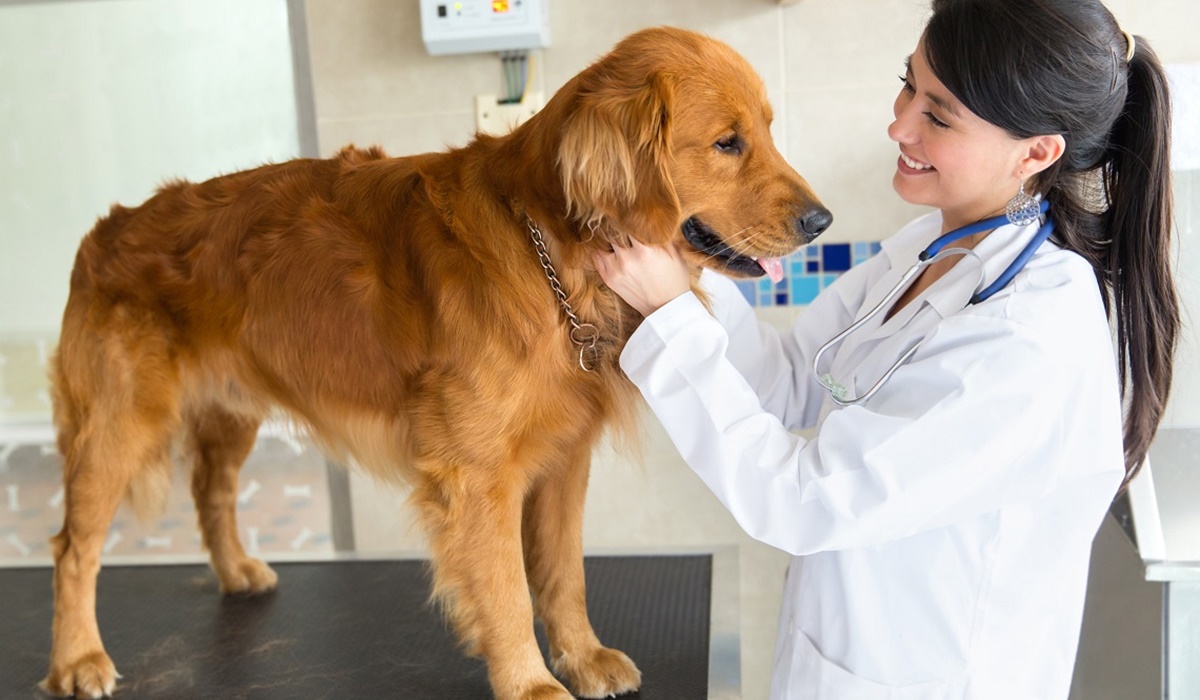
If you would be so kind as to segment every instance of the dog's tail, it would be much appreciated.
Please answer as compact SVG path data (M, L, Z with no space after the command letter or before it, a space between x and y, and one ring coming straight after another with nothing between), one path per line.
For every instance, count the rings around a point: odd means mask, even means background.
M127 491L126 498L138 521L143 524L150 524L161 518L166 511L172 480L173 462L168 453L160 459L156 459L146 465L131 478Z

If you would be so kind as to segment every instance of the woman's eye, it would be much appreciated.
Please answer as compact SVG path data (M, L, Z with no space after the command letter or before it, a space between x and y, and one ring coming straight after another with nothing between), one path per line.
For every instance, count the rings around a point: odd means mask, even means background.
M911 93L915 93L915 89L911 83L905 75L898 76L900 80L903 85L903 89L907 92Z
M740 139L736 134L719 140L713 145L716 149L724 153L735 155L741 155L743 148L742 143Z
M933 125L938 128L943 129L949 128L949 125L936 117L933 113L929 112L924 112L924 114Z

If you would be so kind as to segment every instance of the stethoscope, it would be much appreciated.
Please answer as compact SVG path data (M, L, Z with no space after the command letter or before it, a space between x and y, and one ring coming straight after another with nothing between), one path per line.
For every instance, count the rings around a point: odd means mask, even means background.
M919 254L917 263L910 267L887 295L864 316L820 347L813 358L812 368L818 382L829 391L833 401L840 406L849 406L868 401L898 369L912 357L920 346L919 342L902 355L866 393L859 397L849 397L847 388L828 373L821 373L818 368L822 356L831 348L868 322L891 304L925 268L937 261L955 255L968 255L980 261L980 279L967 305L972 305L984 301L1008 284L1025 266L1037 250L1052 234L1055 226L1053 220L1045 215L1049 208L1049 202L1043 201L1038 206L1044 221L1037 233L1016 258L994 282L981 290L984 278L982 261L973 250L962 248L946 248L950 244L968 236L1011 223L1007 215L1000 215L965 226L942 235Z

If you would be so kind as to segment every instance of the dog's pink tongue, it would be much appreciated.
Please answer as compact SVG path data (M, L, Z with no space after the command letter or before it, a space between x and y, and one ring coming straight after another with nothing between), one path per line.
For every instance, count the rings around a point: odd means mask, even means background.
M761 258L757 261L762 268L774 283L778 283L784 277L782 262L780 258Z

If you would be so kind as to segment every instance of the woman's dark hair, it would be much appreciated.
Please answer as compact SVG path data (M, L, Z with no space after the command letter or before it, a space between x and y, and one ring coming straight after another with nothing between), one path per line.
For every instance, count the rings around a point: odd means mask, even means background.
M1121 388L1125 404L1124 443L1126 482L1139 470L1164 412L1172 380L1174 354L1180 327L1180 312L1171 270L1172 193L1169 164L1170 106L1166 76L1156 55L1145 40L1137 36L1133 56L1128 62L1129 40L1100 0L932 0L933 13L924 34L925 56L934 74L970 111L1018 138L1058 134L1066 139L1064 156L1036 178L1036 187L1051 204L1059 242L1091 262L1102 290L1110 323L1115 317Z

